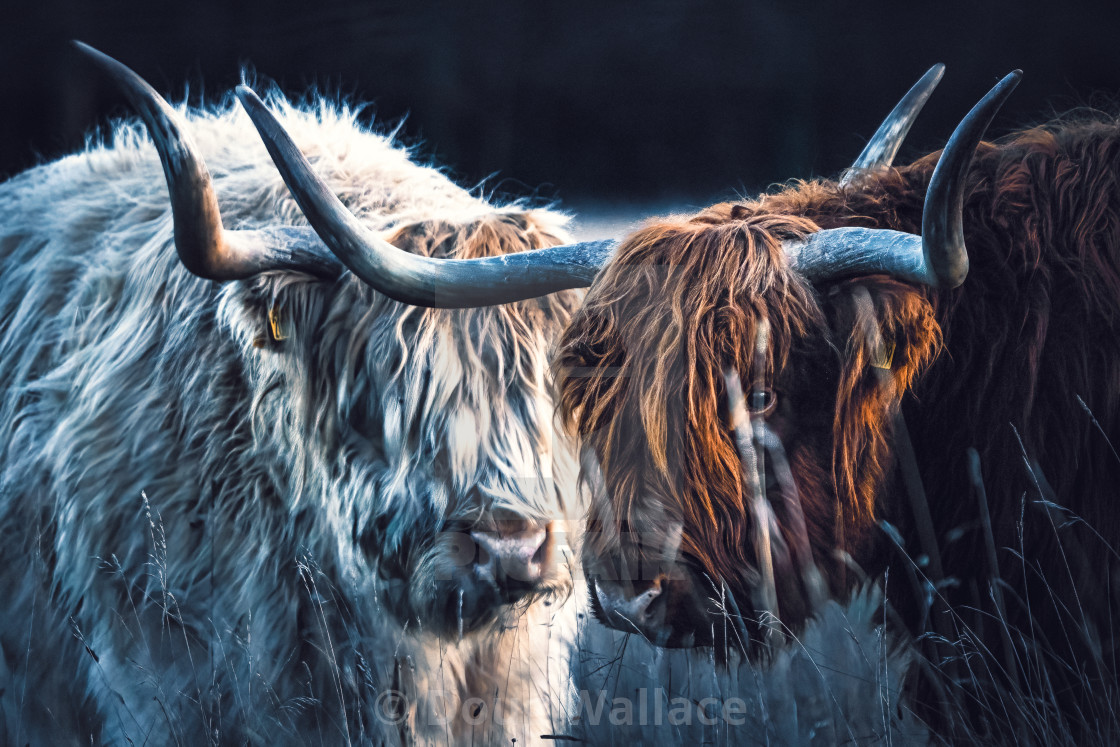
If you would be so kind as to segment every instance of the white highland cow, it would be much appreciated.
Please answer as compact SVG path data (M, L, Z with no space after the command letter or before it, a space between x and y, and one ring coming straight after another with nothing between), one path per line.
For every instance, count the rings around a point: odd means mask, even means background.
M393 301L371 286L381 268L358 251L333 254L307 225L248 117L232 100L212 111L172 111L135 73L85 47L86 55L120 85L146 124L117 124L104 144L25 172L0 185L0 521L0 646L0 741L8 744L415 743L521 744L564 729L573 698L567 676L579 603L562 520L580 517L573 446L555 431L547 378L549 346L580 300L576 290L505 306L457 310L416 308ZM271 118L251 92L240 91L261 128L281 122L361 227L420 257L486 257L564 243L563 215L490 203L456 186L385 137L358 128L352 111L321 103L305 111L273 98Z

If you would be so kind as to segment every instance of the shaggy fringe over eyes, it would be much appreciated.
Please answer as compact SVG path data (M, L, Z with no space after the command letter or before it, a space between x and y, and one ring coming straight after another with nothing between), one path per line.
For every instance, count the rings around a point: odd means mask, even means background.
M738 371L743 381L774 385L804 338L832 340L841 365L839 382L827 376L821 386L836 387L832 454L820 454L825 470L830 457L833 487L815 500L836 501L835 505L806 506L806 512L826 513L841 547L862 543L874 520L875 494L889 463L890 416L901 394L941 345L930 305L918 289L880 276L840 284L822 303L806 280L788 266L780 242L819 229L809 218L759 212L757 204L718 205L686 221L653 224L631 237L597 282L564 335L556 359L560 409L566 424L596 450L618 527L622 521L641 524L641 508L656 500L684 525L681 549L721 578L736 578L755 564L739 454L730 429L723 374L729 367ZM879 336L896 347L892 371L880 370ZM770 329L763 359L755 359L756 341L765 322ZM609 544L610 531L590 536ZM592 518L602 518L602 506L595 505ZM612 547L590 548L610 555Z
M495 307L463 309L423 309L385 302L400 309L396 338L402 343L398 352L402 361L418 354L434 341L431 335L450 326L456 333L442 335L458 342L457 358L460 374L461 395L430 392L427 418L445 418L448 411L470 406L478 416L478 426L483 432L485 423L508 419L506 409L519 403L510 400L511 392L493 387L515 381L524 394L541 400L538 407L519 412L517 419L539 438L550 438L553 422L538 419L539 414L550 409L548 385L543 376L547 371L547 353L552 341L541 333L557 330L566 324L578 306L582 293L572 291ZM475 258L501 255L564 243L565 238L543 216L530 212L500 212L466 222L428 221L404 227L391 238L392 243L413 253L436 257ZM505 463L510 475L516 472L515 465L507 463L511 455L496 452L486 440L471 446L484 450L493 462ZM524 510L516 498L510 495L507 507ZM394 377L414 375L404 363ZM456 485L465 492L471 485Z
M758 380L752 359L757 335L765 318L771 328L761 375L768 382L787 364L791 341L824 324L811 287L788 267L779 241L817 230L810 221L771 215L747 216L741 206L720 204L686 221L654 224L630 237L598 280L563 337L556 359L560 409L566 424L595 449L603 470L606 491L617 509L616 521L640 521L630 511L651 496L660 496L686 528L680 548L723 578L735 577L752 562L739 457L729 429L723 371L733 366L746 381ZM712 548L727 547L734 557L713 557Z
M436 328L448 324L458 326L458 334L451 338L459 341L464 377L473 371L488 371L499 381L505 381L507 376L514 375L531 384L537 373L524 367L548 341L540 339L542 330L555 330L566 324L578 306L583 293L570 291L500 306L449 310L412 307L385 299L385 303L399 309L398 338L402 343L402 360L406 359L415 343L402 328L411 318L421 329ZM468 259L502 255L562 244L567 239L543 212L498 212L465 222L437 220L420 222L403 227L390 238L391 243L412 253L430 257ZM485 396L503 397L505 392L488 392Z
M288 358L303 371L279 371L289 396L301 402L306 431L297 442L326 443L344 435L348 424L365 423L387 466L378 511L401 510L391 505L395 491L386 486L403 487L413 473L431 473L437 482L447 480L453 502L443 510L480 512L482 505L460 505L474 490L485 492L493 505L523 512L532 509L551 519L555 510L544 498L531 500L513 489L511 479L524 473L529 460L542 453L554 457L552 411L546 377L551 336L567 322L582 296L575 290L501 306L470 309L425 309L398 303L349 278L337 302L323 310L315 287L276 280L261 296L275 299L291 316L290 324L297 339L310 330L313 338L287 345ZM454 219L421 221L404 225L388 238L398 247L423 256L468 258L493 256L558 244L566 238L555 213L511 208ZM295 351L306 347L306 360ZM308 456L330 462L323 454ZM267 305L261 305L261 327ZM448 439L469 426L469 431Z

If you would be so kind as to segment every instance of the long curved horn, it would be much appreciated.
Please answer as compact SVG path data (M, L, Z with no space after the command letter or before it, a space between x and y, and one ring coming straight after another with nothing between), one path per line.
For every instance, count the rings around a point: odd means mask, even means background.
M305 157L255 93L246 86L239 86L236 91L297 203L322 240L351 271L369 285L392 298L413 305L447 308L460 308L502 304L572 288L589 286L614 249L614 241L588 242L493 257L468 260L437 259L411 254L392 245L363 226L315 173Z
M904 280L941 288L955 288L963 283L968 271L968 258L964 239L962 214L965 178L975 150L996 113L1021 79L1022 71L1016 70L1006 76L975 105L957 127L943 151L931 179L924 204L921 236L889 230L852 227L820 230L803 241L785 242L784 247L792 265L813 282L855 274L886 273Z
M176 249L183 265L193 274L209 279L221 281L248 278L267 270L295 270L326 278L336 278L344 269L309 227L279 227L256 230L229 231L223 228L217 200L210 175L193 140L187 132L180 117L158 93L131 69L86 44L74 40L74 45L118 87L144 122L159 154L171 198Z
M848 186L861 175L871 171L879 171L890 167L899 149L921 110L940 81L945 71L945 64L939 63L934 65L914 84L881 124L859 156L843 176L840 181L841 186Z
M965 178L975 151L995 115L1019 82L1023 71L1016 69L1006 76L972 109L956 129L946 145L931 178L923 212L922 230L925 264L929 272L938 279L938 287L955 288L964 282L969 266L963 228L963 209Z

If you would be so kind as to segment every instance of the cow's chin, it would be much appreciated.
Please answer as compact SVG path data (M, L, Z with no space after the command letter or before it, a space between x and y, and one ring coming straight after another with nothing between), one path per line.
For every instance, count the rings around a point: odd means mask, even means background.
M498 627L515 627L530 605L540 602L553 602L564 598L570 590L554 580L544 579L532 588L509 591L497 587L488 579L473 574L436 585L433 596L428 600L427 615L430 631L446 636L466 635L476 631Z
M476 631L516 626L530 605L540 602L560 603L573 591L569 574L561 573L562 568L553 568L534 584L511 588L498 584L482 569L477 566L458 567L435 578L423 578L423 573L414 574L407 584L406 616L423 630L442 637L464 637Z
M621 582L601 579L593 575L589 579L590 606L596 619L608 627L641 636L653 645L666 648L715 647L717 658L722 659L733 649L753 660L761 659L775 638L769 635L765 622L786 629L769 614L760 613L749 602L737 603L730 589L714 587L708 575L685 564L678 564L652 581ZM752 595L748 591L741 591L748 601Z

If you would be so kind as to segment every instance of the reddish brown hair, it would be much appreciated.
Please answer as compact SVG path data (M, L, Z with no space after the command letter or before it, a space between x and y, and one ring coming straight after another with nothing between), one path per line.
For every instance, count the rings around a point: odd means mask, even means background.
M612 507L593 507L592 521L609 514L615 525L641 523L641 508L655 498L682 526L681 551L715 577L734 580L755 565L740 460L729 425L724 372L735 369L744 381L764 381L782 391L790 372L815 363L826 395L810 396L805 404L830 406L831 440L805 439L791 453L813 546L825 554L838 545L851 552L864 542L875 516L875 495L889 459L888 439L890 410L941 341L928 301L914 288L880 277L861 279L859 296L844 291L824 300L788 263L780 242L818 230L810 219L763 209L759 202L739 205L721 204L691 218L651 225L629 238L593 288L565 334L557 356L561 410L570 425L598 455ZM896 351L886 387L870 364L877 354L866 334L868 324L893 343ZM592 552L611 552L612 531L591 534ZM756 339L765 326L769 338L761 361L755 358Z

